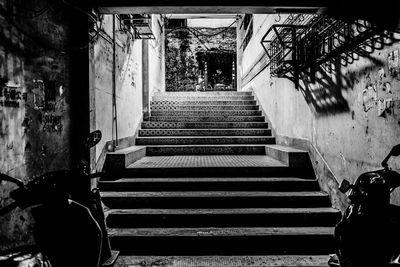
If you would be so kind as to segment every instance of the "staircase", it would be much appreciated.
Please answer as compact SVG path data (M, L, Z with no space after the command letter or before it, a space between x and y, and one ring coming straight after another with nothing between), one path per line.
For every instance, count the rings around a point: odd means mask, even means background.
M119 261L119 266L322 266L327 266L328 254L334 252L333 229L340 216L339 212L332 208L328 195L320 191L306 152L288 147L275 145L275 140L251 92L190 92L182 93L173 92L155 94L151 106L150 121L143 122L135 146L108 154L106 166L113 179L99 181L104 205L108 208L107 219L112 246L123 254Z

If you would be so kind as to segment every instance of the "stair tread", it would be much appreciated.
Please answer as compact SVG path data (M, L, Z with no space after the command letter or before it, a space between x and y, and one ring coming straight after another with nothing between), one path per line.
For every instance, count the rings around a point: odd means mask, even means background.
M152 117L159 117L157 118L164 117L180 118L183 117L200 117L204 118L217 117L232 117L229 115L224 115L208 116L203 116L205 115L199 116L194 115L184 116L179 116L175 115L173 116L149 116ZM257 115L253 115L255 116L250 115L246 115L244 116L237 116L240 117L263 117L265 116Z
M311 208L241 208L219 209L112 209L107 212L107 215L113 214L114 215L143 215L141 214L154 215L160 214L167 215L194 215L199 214L203 215L210 214L300 214L304 213L309 214L315 213L319 214L323 213L336 214L340 213L339 211L333 208L327 207L315 207Z
M257 102L254 100L215 100L211 99L206 101L198 100L152 100L150 104L153 105L169 104L170 105L196 105L194 106L201 105L199 106L206 105L229 105L233 106L240 105L257 105Z
M190 183L205 182L277 182L282 181L289 182L287 181L300 182L317 182L317 180L291 177L229 177L211 177L197 178L199 177L191 178L186 177L178 178L171 178L165 177L167 178L123 178L113 181L100 181L100 183L123 183L146 182L150 182L148 183L157 182L186 182Z
M263 144L194 144L178 145L174 145L170 144L172 145L144 145L147 147L182 147L186 146L191 147L220 147L220 146L224 147L239 146L237 147L244 146L251 146L264 147L267 145Z
M154 96L151 101L205 101L214 100L216 96L206 95L202 95L198 96L192 95L194 96ZM246 101L246 100L250 101L254 100L254 96L250 95L226 95L224 96L218 96L220 100L226 100L230 101L235 100L239 100Z
M328 267L327 263L329 259L329 255L276 255L254 256L247 255L239 256L223 256L217 255L219 256L120 256L117 262L118 266L123 267L127 266L132 267L155 266L182 267L219 267L223 266L238 267L275 267L279 266L294 267Z
M307 153L307 151L305 150L298 149L290 146L286 146L275 144L271 145L265 145L268 147L285 152L292 153Z
M121 198L132 197L139 197L143 198L145 197L152 198L163 197L178 198L183 197L187 198L200 197L204 198L213 197L227 197L225 198L234 197L250 198L253 197L302 197L326 197L328 196L325 192L319 191L282 192L270 191L160 191L152 192L148 191L140 192L131 192L127 191L123 192L111 192L101 192L101 196L104 198L111 197L117 197Z
M250 116L221 116L223 115L215 116L168 116L164 115L162 116L150 116L150 121L155 122L210 122L265 122L265 117L256 115Z
M204 167L276 167L286 167L288 166L270 157L263 155L246 156L238 155L226 155L204 156L197 156L193 155L191 156L163 156L145 157L128 166L127 168L156 168L197 167L195 168Z
M142 123L142 127L143 126L147 127L141 129L225 129L271 129L268 127L268 123L264 122L156 122L154 121L150 122L146 121ZM175 125L178 127L186 127L184 128L169 128L173 125ZM250 126L245 128L244 126ZM232 128L236 126L238 128ZM193 128L189 128L193 126ZM153 128L146 128L151 127ZM195 128L200 127L202 128Z
M196 106L196 107L200 106L205 107L235 107L239 106L244 107L260 107L256 104L252 105L243 104L245 105L218 105L220 104L214 105L208 105L210 104L204 105L206 104L199 105L195 105L177 104L169 104L169 106L184 107L191 107ZM166 105L157 104L153 104L152 107L158 106L163 107L168 106L168 104Z
M259 110L162 110L158 111L152 110L151 112L151 116L161 117L164 116L174 116L178 117L185 116L211 116L209 117L216 116L226 116L224 117L231 116L243 117L250 116L261 116L261 111ZM178 114L179 115L174 115L174 114Z
M149 236L154 237L158 236L163 237L169 237L198 236L222 236L226 237L233 236L292 236L303 235L301 236L326 235L333 236L334 232L334 227L231 227L227 228L205 227L201 227L197 228L112 228L108 231L110 236L124 236L128 237L133 236L140 236L144 237Z
M242 91L228 90L230 91L224 90L217 90L213 91L171 91L159 92L155 92L154 95L171 94L171 95L176 94L252 94L252 91Z
M270 136L180 136L176 137L172 136L140 136L142 137L137 137L137 139L142 139L140 138L147 139L161 139L170 138L189 139L205 139L203 138L212 139L222 139L243 138L269 138L273 139L276 137Z
M217 131L219 130L224 131L243 131L258 130L256 131L265 130L271 130L268 128L154 128L152 129L139 129L142 130L150 130L148 131L157 130L170 130L179 131L177 130L184 131L204 131L208 130ZM234 137L236 136L231 136Z

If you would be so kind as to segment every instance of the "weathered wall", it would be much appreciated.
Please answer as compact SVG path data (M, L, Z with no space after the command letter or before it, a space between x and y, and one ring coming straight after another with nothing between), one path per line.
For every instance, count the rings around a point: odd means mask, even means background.
M162 16L153 14L152 17L152 29L155 39L149 40L149 84L150 96L155 92L165 92L165 30L166 32L164 18Z
M142 62L141 58L142 40L134 40L126 33L116 31L116 47L115 84L117 118L118 126L118 138L121 138L133 135L141 119L142 97L142 81L141 72ZM115 128L113 126L113 46L112 42L113 34L113 29L112 25L113 21L112 15L104 15L102 26L102 34L91 47L91 56L92 72L91 99L92 103L91 105L94 109L94 129L102 130L103 138L96 148L96 159L98 159L106 143L107 142L116 138ZM116 30L118 30L119 22L116 18Z
M293 83L289 80L270 77L268 68L262 69L266 62L260 42L262 36L277 17L273 15L254 15L254 33L253 38L243 54L241 66L243 90L254 90L279 139L308 140L320 153L335 175L339 182L345 178L353 181L360 173L370 170L380 168L380 163L393 145L400 143L400 83L399 68L392 68L400 65L399 57L392 54L400 52L400 46L398 42L376 51L367 58L361 58L350 65L338 67L333 73L327 73L323 70L319 70L316 84L310 84L306 81L301 82L301 90L296 90ZM394 100L384 114L378 115L379 100ZM400 193L395 192L392 199L394 203L400 204ZM392 165L395 169L400 170L400 159L392 161Z
M20 178L25 181L34 175L38 175L50 170L65 169L70 167L70 93L69 56L64 52L67 48L69 31L68 18L62 8L66 8L50 1L13 1L11 5L5 5L6 1L0 1L0 172ZM0 249L32 242L32 228L30 212L17 210L0 219ZM0 207L10 202L8 195L13 186L9 183L0 182Z
M116 103L118 130L118 139L130 139L121 141L117 149L125 147L133 144L133 137L137 130L142 119L143 103L143 77L142 73L143 63L143 45L148 46L149 75L144 78L149 84L150 93L153 91L164 91L165 86L164 81L165 74L164 67L164 38L159 15L153 15L152 24L155 39L146 41L139 39L134 39L130 34L119 31L119 21L116 17L116 27L117 31L116 38ZM95 111L92 115L93 129L98 129L102 131L103 135L102 141L96 146L96 161L104 157L106 149L105 145L110 143L110 141L116 138L115 127L113 130L113 100L113 88L112 71L113 67L112 24L112 15L104 15L102 26L103 33L91 47L91 69L92 67L91 105ZM112 150L112 146L107 149Z
M236 29L232 27L220 34L217 34L226 28L195 28L167 29L166 46L166 91L194 91L199 77L199 66L195 53L209 51L236 51ZM206 36L208 35L216 35L214 36Z

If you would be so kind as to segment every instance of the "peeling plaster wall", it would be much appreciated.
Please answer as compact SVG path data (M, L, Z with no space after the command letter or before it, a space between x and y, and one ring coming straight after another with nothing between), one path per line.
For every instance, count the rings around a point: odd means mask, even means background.
M118 139L133 137L136 133L142 118L143 105L142 101L143 97L143 85L142 68L143 60L142 56L143 40L139 39L133 39L129 34L117 30L116 39L116 103L118 127ZM115 138L115 132L113 132L112 99L113 92L112 85L113 51L111 40L112 40L112 15L104 15L102 26L104 33L91 47L92 76L91 97L91 105L94 110L92 120L92 128L101 130L103 134L103 138L96 148L96 162L102 154L104 156L105 144ZM165 91L164 42L164 34L161 28L160 15L152 15L152 29L156 39L147 41L149 48L149 86L150 93L153 91ZM121 143L117 149L129 145L133 145L131 141ZM116 18L116 29L118 30L119 23Z
M7 6L6 1L0 0L0 172L19 178L26 181L33 176L52 170L65 169L70 168L70 114L69 57L61 51L67 47L68 39L68 27L67 18L59 5L50 1L14 1ZM18 209L0 219L0 250L22 244L32 243L32 220L29 210L23 211ZM13 186L11 183L1 182L0 187L0 207L10 203L8 195ZM46 6L46 11L39 16L33 16L29 10L39 10ZM15 15L15 25L4 18L10 15L10 9Z
M320 70L317 76L317 84L311 84L304 80L300 83L302 89L297 91L290 80L270 77L269 68L261 69L266 60L262 55L263 49L260 44L260 39L277 17L273 15L254 15L254 35L243 55L241 67L242 75L242 89L254 91L271 123L279 140L307 140L318 150L333 172L339 182L343 179L355 180L363 172L380 168L380 163L393 146L400 143L400 63L399 59L400 43L396 42L381 50L377 50L367 58L360 58L350 65L338 67L332 74ZM378 114L379 108L384 100L394 100L384 114ZM337 194L335 185L327 185L333 181L324 180L322 186L326 190ZM400 194L398 190L392 194L392 203L400 204ZM400 158L390 162L394 169L400 170Z
M141 74L142 62L142 40L132 40L128 34L116 31L116 102L118 129L118 138L122 138L134 135L135 130L138 126L141 119L142 101L142 78ZM104 15L102 26L103 33L90 48L91 54L92 73L91 100L91 105L94 110L94 116L93 130L101 130L103 135L101 142L96 147L96 161L99 158L106 143L114 138L114 140L116 135L113 129L113 56L113 48L112 41L113 35L112 24L113 22L112 15ZM118 30L119 23L116 19L116 29Z

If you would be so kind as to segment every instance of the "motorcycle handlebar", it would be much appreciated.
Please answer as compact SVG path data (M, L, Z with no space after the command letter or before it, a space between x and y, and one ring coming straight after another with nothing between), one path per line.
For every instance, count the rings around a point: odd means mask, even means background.
M18 207L18 206L17 202L14 202L0 209L0 217L4 215Z
M11 182L19 186L19 187L23 187L24 186L24 182L23 184L22 180L15 178L5 174L0 173L0 181L6 181Z
M101 178L101 177L105 176L105 173L103 172L100 172L91 174L88 175L89 179Z

